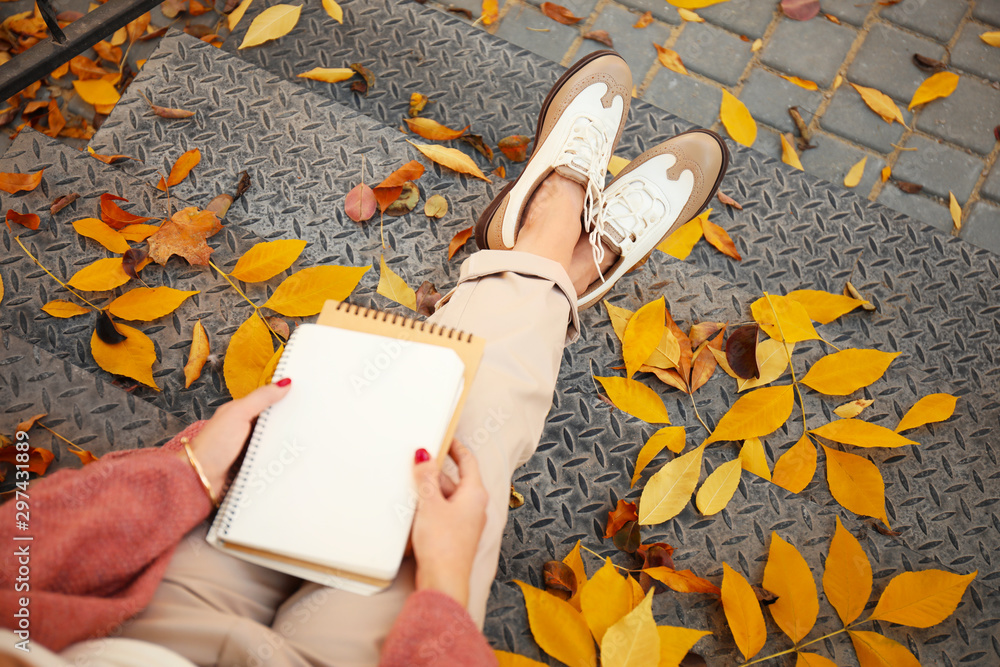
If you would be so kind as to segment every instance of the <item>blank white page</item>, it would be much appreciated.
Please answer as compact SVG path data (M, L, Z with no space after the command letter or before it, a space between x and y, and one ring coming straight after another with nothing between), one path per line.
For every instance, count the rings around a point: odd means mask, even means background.
M288 396L261 415L257 429L263 429L255 447L253 440L232 491L239 494L222 538L228 541L381 579L392 579L397 572L409 534L416 499L413 472L415 450L423 448L436 458L462 389L464 364L453 349L314 324L302 324L294 332L274 377L293 379Z

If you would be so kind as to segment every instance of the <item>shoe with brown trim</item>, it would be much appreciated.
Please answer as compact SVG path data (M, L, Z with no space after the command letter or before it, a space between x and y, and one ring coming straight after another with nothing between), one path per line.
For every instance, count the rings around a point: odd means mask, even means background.
M595 262L599 268L608 247L618 255L617 261L578 298L578 309L582 310L595 304L608 292L616 281L647 258L661 241L682 225L694 218L706 207L716 192L728 166L729 154L724 142L716 133L698 129L681 134L645 152L627 165L603 191L599 205L590 217L584 219L585 231L589 232Z
M624 59L612 50L601 50L585 57L572 66L556 83L543 103L536 129L533 152L520 176L502 190L479 218L475 228L476 242L480 249L513 249L525 209L534 192L544 179L554 171L582 185L585 189L585 217L595 208L604 185L606 170L626 122L631 98L632 80L630 71Z

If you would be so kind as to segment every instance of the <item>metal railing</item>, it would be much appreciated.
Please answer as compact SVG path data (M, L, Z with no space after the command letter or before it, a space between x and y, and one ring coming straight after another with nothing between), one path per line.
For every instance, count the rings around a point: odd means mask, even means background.
M43 77L148 11L160 4L163 0L110 0L69 25L64 30L59 26L49 0L35 0L51 35L0 66L0 101L7 99Z

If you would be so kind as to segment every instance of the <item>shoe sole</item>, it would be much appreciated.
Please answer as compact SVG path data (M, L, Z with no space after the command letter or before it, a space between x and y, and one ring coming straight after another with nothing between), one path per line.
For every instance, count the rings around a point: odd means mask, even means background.
M536 125L536 129L533 139L533 153L537 146L537 140L542 128L543 121L555 96L571 77L595 60L601 57L611 55L621 58L620 54L612 50L603 49L595 52L583 58L564 72L550 90L543 102ZM477 245L480 249L489 249L487 233L490 222L499 207L519 179L515 179L504 187L480 216L475 226L475 238Z
M704 203L692 217L684 221L676 221L647 254L633 262L620 265L609 278L606 282L611 282L612 286L605 290L598 290L584 302L578 302L578 310L582 311L593 306L604 297L618 280L629 272L636 266L646 261L655 251L657 246L684 224L694 219L706 209L716 195L723 179L728 170L730 159L730 154L724 140L719 134L710 130L698 128L686 131L677 136L692 133L701 133L710 135L719 144L723 155L721 169L711 190ZM627 174L624 169L615 180Z

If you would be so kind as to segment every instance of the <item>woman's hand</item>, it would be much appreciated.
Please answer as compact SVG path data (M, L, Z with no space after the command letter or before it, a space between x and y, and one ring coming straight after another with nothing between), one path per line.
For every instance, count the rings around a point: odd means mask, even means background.
M291 380L287 378L257 389L246 396L226 403L218 408L199 433L189 444L196 459L200 464L215 494L221 494L230 468L242 450L250 434L253 421L265 409L283 398L289 392ZM187 454L182 450L176 454L187 463Z
M471 451L454 440L448 453L457 465L460 478L458 484L447 497L442 491L438 467L425 450L417 450L415 471L418 493L418 504L414 519L411 539L417 567L416 576L416 590L434 589L449 595L463 606L467 605L470 574L478 545L486 520L487 493L482 483L476 458Z

